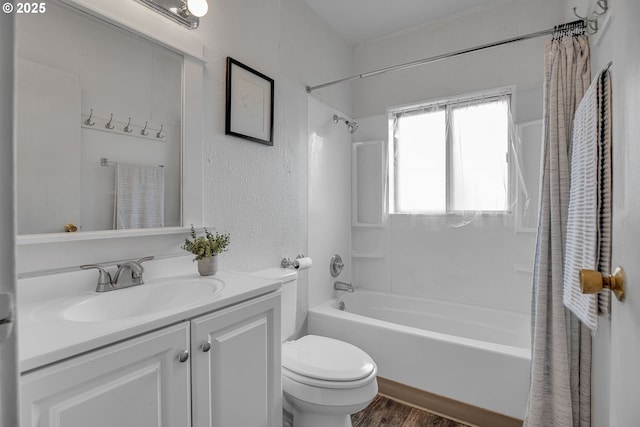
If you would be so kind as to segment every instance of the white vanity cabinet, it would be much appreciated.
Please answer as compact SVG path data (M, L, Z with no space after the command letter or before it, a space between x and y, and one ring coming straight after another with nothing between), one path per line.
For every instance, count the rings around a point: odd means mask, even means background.
M254 302L249 302L194 319L191 323L192 361L193 427L231 427L235 426L252 427L282 427L280 315L280 293L274 302L273 297Z
M178 353L189 349L189 321L178 324L52 365L23 375L21 381L21 425L32 427L129 427L188 426L190 418L190 364L186 361L182 363L178 360Z
M274 292L155 331L23 374L21 381L21 425L25 427L222 427L278 427L282 426L280 364L280 292Z

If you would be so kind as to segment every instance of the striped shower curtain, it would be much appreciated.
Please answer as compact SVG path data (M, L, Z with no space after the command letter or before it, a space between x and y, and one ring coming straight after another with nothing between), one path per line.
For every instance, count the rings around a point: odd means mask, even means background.
M563 253L569 202L571 135L575 110L591 82L589 45L587 35L557 34L546 44L545 67L544 132L539 220L534 269L532 307L532 352L531 385L524 427L589 427L591 422L591 336L589 331L563 304Z

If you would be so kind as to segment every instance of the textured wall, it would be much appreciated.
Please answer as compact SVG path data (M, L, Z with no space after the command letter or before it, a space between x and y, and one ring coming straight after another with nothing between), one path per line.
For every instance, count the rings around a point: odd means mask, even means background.
M278 265L283 256L293 256L307 250L307 141L308 125L307 96L304 85L348 74L351 68L351 48L311 11L305 2L290 0L268 0L248 3L231 0L213 0L210 5L210 12L202 21L198 33L205 44L205 140L203 144L204 223L231 234L231 250L221 259L225 269L252 270ZM227 55L275 79L275 102L274 147L224 135L225 62ZM342 109L351 110L351 92L343 90L318 95Z

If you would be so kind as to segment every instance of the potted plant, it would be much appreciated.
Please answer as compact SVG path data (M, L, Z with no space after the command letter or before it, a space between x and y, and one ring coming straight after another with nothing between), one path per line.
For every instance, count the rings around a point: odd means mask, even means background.
M198 261L198 272L203 276L215 275L218 270L218 259L217 255L228 250L227 248L230 242L230 235L217 233L213 234L204 227L204 235L198 237L192 224L191 229L191 239L187 238L181 248L195 255L194 261Z

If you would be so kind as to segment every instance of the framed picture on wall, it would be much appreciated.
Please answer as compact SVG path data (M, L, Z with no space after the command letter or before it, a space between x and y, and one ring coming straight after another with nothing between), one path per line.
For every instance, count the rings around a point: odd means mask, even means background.
M271 146L273 145L273 120L274 92L274 80L259 72L227 56L226 95L226 107L225 134L235 136Z

